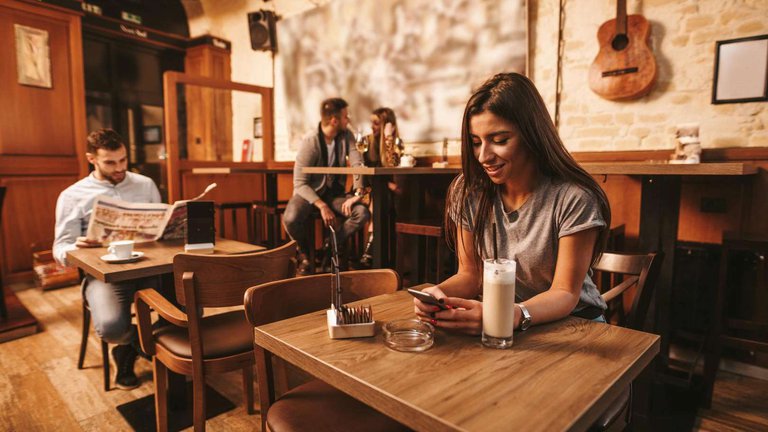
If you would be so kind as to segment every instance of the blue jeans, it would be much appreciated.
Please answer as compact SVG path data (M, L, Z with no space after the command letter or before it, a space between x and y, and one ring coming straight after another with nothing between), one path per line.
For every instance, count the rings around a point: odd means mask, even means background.
M592 321L597 322L603 323L607 323L606 319L605 319L604 315L601 315L593 319L592 320Z
M96 332L102 339L111 344L124 345L136 342L138 336L135 328L132 324L131 313L131 307L136 291L146 288L154 288L161 293L160 278L153 277L118 283L108 283L102 282L90 276L86 276L87 281L85 289L85 295L90 309L93 325Z

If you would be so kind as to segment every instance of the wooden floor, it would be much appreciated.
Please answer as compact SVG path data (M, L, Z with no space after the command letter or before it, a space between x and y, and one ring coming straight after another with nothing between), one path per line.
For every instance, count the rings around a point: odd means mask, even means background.
M43 326L43 331L34 335L0 344L0 431L125 431L132 430L115 408L119 405L152 394L154 390L151 363L139 357L136 363L136 372L143 384L136 389L128 391L116 389L104 393L99 339L91 329L84 370L77 370L77 358L81 334L81 301L79 285L52 291L42 292L36 288L17 292L18 297ZM240 372L211 376L207 383L236 404L237 408L207 421L208 431L260 431L260 417L256 403L257 414L249 416L244 409Z
M43 326L43 332L0 345L0 431L76 431L131 430L117 411L116 406L153 393L151 364L142 358L137 361L136 370L142 382L140 387L130 391L114 390L103 392L102 374L99 342L92 329L84 370L78 370L76 366L81 330L81 312L79 286L44 292L35 289L20 291L17 295ZM727 373L719 373L712 409L699 411L694 431L721 431L768 430L768 382ZM235 409L208 421L208 431L249 431L260 430L260 417L258 413L250 416L244 411L240 373L235 372L210 377L208 383L236 404Z

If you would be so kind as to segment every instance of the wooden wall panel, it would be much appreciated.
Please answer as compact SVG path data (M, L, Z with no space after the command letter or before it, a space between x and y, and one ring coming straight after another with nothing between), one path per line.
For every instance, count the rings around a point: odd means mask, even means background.
M4 61L0 63L0 82L2 86L3 104L6 109L0 110L0 154L9 155L75 155L75 147L73 143L76 121L72 103L73 91L71 83L70 44L69 22L49 16L43 16L22 10L13 9L0 5L0 52L4 53ZM47 31L48 35L52 81L52 89L18 84L17 75L17 64L14 24L30 27Z
M5 283L31 276L31 243L51 241L54 235L55 203L60 191L88 172L84 154L86 133L82 45L80 13L41 3L0 0L0 50L3 54L3 60L0 64L0 169L0 183L8 187L3 217L0 248ZM53 88L43 88L18 84L16 48L14 23L47 31Z
M615 175L617 176L594 176L595 179L605 192L608 198L611 207L612 227L625 224L626 247L630 250L637 246L637 241L639 233L639 211L641 192L641 183L639 179L632 177Z
M31 244L46 241L52 241L54 237L55 207L58 196L65 188L77 181L77 176L48 176L46 177L8 177L0 180L0 184L8 188L3 211L3 272L5 274L21 272L31 269Z

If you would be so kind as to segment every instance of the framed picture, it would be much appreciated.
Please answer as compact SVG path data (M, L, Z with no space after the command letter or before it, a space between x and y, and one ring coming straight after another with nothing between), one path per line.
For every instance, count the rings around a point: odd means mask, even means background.
M762 101L768 100L768 35L757 36L716 42L716 51L712 103L717 104Z
M46 30L38 29L17 24L14 24L15 34L18 84L47 88L52 88L51 66L49 46L49 35Z
M255 117L253 120L253 136L256 140L263 137L263 127L262 118L260 117Z
M162 131L160 126L145 126L143 129L143 142L146 144L156 144L162 142Z

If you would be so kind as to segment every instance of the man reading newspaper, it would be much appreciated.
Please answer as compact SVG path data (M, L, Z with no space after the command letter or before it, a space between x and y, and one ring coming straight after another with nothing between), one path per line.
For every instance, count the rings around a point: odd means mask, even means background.
M65 263L67 251L83 247L102 247L101 240L89 240L84 236L92 214L93 204L97 197L102 195L128 202L141 203L160 203L161 199L158 189L150 178L127 171L127 161L126 148L120 136L112 129L102 129L88 135L86 158L95 167L92 173L66 189L59 196L56 207L55 239L53 249L54 257L61 263ZM136 387L140 384L133 369L139 349L136 329L131 323L130 307L136 290L147 287L160 288L159 278L150 278L121 283L111 284L86 276L85 295L89 305L95 330L100 337L107 342L115 345L110 356L115 384L118 388L127 389Z

